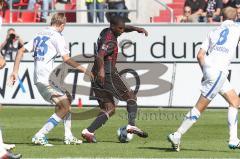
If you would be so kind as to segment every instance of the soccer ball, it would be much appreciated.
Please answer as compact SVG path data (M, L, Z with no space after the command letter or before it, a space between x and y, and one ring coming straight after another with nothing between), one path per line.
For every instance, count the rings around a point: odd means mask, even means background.
M127 126L125 126L118 128L117 132L118 138L118 139L121 143L125 143L131 141L133 138L133 134L127 132Z

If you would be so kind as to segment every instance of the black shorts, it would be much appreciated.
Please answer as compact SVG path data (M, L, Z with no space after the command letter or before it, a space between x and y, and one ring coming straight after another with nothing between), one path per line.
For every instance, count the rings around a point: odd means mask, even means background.
M94 82L92 82L92 87L95 98L98 100L99 104L104 103L113 102L114 104L114 97L122 101L129 101L127 100L132 99L136 100L136 97L134 93L130 88L128 84L123 80L117 71L114 71L114 72L106 74L105 75L105 80L104 85L101 85L99 81L97 80Z

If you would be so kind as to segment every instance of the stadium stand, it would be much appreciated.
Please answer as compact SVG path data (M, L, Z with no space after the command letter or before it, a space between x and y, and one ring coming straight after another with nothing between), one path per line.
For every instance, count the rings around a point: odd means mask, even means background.
M15 23L30 23L28 22L32 23L40 21L39 20L38 12L39 6L40 5L36 4L35 7L34 11L26 11L22 12L16 11L12 12L12 22ZM2 11L3 23L10 23L10 11L9 9L7 10L3 12ZM19 6L21 6L20 4Z
M34 10L33 11L25 10L27 11L23 10L28 6L28 0L21 0L17 3L13 4L13 8L15 9L12 13L12 23L31 23L40 22L40 15L41 13L39 12L41 7L41 0L40 2L35 4L34 6ZM64 9L66 12L67 22L76 22L76 12L72 12L72 11L76 10L76 0L71 0L69 3L65 4L64 5ZM4 17L3 18L3 23L10 23L10 9L7 9L5 5L5 10L1 10L0 12L0 16ZM54 5L56 4L56 1L54 1ZM71 12L67 12L67 11L71 11ZM52 6L54 7L56 6Z
M35 12L28 11L26 12L22 12L20 17L18 18L18 22L31 23L38 22L39 20L37 13L38 12L33 11Z
M185 0L173 0L172 3L168 4L167 5L171 8L173 9L174 17L176 17L183 14L183 8ZM160 10L160 12L158 16L156 16L152 17L152 22L171 22L171 18L169 10L165 9L166 10Z
M147 23L152 22L150 23L172 22L176 22L178 16L183 15L183 9L185 0L149 0L147 4L145 0L125 0L127 6L129 10L129 19L134 23ZM12 21L10 21L10 14L8 9L0 11L0 15L2 15L3 19L3 23L28 23L41 22L40 18L41 16L41 8L42 2L38 2L39 7L34 9L34 12L24 11L26 8L29 0L21 0L17 3L13 3L13 8ZM85 6L85 1L81 0L68 0L64 3L60 0L54 0L53 7L52 11L63 10L66 12L67 22L78 23L87 23L87 9ZM166 10L165 4L168 8ZM170 14L173 13L173 16ZM163 3L164 5L160 4ZM20 10L21 14L19 12Z
M2 14L3 19L3 23L9 23L10 21L10 10L5 10L7 11L3 11ZM18 16L19 16L19 12L12 12L12 22L17 22Z
M17 3L15 3L14 2L13 7L23 8L21 7L26 7L28 4L28 0L21 0Z
M66 15L67 21L68 22L76 22L76 12L66 12L65 17ZM76 0L71 0L71 2L67 4L65 4L65 10L68 11L76 10Z

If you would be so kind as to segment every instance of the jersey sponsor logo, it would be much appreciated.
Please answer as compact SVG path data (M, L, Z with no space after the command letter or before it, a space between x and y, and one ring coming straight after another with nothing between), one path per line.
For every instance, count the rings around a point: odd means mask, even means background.
M44 61L45 58L43 57L36 57L38 56L34 57L34 60L37 61Z
M215 46L213 49L213 50L225 53L228 53L229 51L230 50L225 47L219 46Z

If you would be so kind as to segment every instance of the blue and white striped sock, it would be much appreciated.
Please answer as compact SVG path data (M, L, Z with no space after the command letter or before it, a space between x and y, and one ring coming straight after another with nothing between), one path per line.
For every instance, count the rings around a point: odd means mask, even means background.
M59 121L60 123L62 119L61 118L57 116L58 115L54 113L48 120L46 124L37 132L35 136L38 137L42 137L49 133L54 127L58 125Z
M198 109L194 107L195 108L193 108L188 112L183 121L181 125L178 129L177 132L179 132L182 136L185 132L186 133L187 130L190 129L193 124L197 121L201 114Z

